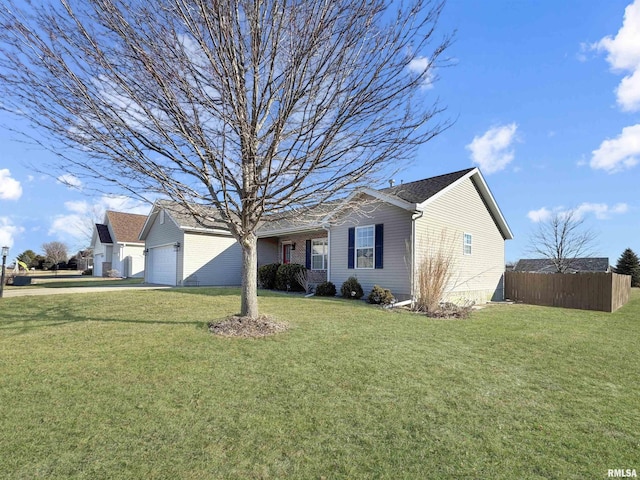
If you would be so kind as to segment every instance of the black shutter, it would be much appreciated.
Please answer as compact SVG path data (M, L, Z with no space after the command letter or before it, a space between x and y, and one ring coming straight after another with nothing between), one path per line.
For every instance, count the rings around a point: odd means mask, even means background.
M383 269L383 224L376 224L375 227L375 269Z
M355 242L355 227L348 228L348 269L354 269L354 264Z
M306 240L305 262L305 266L307 269L311 269L311 253L312 248L311 244L311 240Z

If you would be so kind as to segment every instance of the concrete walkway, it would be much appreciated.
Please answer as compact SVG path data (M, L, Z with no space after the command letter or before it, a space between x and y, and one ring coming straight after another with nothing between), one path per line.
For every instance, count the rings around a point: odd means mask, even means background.
M169 289L173 287L168 286L147 284L140 284L136 285L108 286L67 287L47 288L20 288L4 289L3 294L4 298L31 296L66 294L87 293L96 293L129 290Z

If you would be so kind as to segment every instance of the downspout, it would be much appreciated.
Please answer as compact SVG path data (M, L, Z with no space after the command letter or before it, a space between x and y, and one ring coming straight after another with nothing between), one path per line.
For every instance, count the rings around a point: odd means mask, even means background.
M331 234L330 227L327 223L326 225L322 225L322 227L327 233L327 266L326 264L327 270L327 282L331 281L331 272L330 268L331 260Z
M411 250L411 291L412 303L415 298L415 285L416 263L416 221L422 217L424 213L422 210L415 210L412 215Z

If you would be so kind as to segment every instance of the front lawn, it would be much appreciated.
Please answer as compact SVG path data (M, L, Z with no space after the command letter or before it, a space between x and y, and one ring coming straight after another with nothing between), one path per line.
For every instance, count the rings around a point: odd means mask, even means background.
M261 293L260 308L291 325L289 332L265 339L218 338L209 334L205 324L238 311L238 290L194 288L12 298L0 300L0 478L165 478L169 479L324 478L606 478L608 469L640 469L640 357L637 352L640 329L640 291L634 290L631 303L612 314L519 305L487 307L466 320L432 320L406 313L391 313L356 302Z

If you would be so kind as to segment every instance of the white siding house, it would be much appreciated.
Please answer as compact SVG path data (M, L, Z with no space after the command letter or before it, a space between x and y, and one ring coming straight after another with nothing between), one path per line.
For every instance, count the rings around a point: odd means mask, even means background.
M147 217L142 215L111 211L106 211L103 223L94 225L94 230L92 238L92 244L94 263L93 276L107 276L108 274L125 277L144 277L144 243L138 239L139 233Z
M303 264L315 274L315 281L329 280L339 288L348 277L355 276L367 294L375 284L390 290L398 300L410 299L416 295L416 281L422 259L437 248L450 248L453 261L453 274L447 289L448 300L479 303L503 298L504 242L513 236L479 169L473 168L379 190L367 188L360 190L323 216L311 215L307 222L299 213L295 219L288 222L281 218L272 224L267 220L259 232L258 264L293 261ZM319 231L323 231L327 241L327 260L323 278L315 272L312 260L314 243ZM289 244L298 246L289 256Z
M320 205L308 211L267 217L258 231L258 266L273 263L299 263L307 268L311 285L329 280L339 288L348 277L356 276L366 294L376 285L390 289L398 300L414 299L421 262L429 252L448 248L453 259L453 273L446 295L451 301L482 302L503 299L504 245L512 234L480 171L473 168L377 190L369 188L362 189L343 201ZM159 201L154 206L145 221L139 237L145 246L145 278L147 282L170 285L241 285L242 249L215 211L194 205L190 211L173 202Z
M202 222L205 226L200 224L186 211L175 203L161 200L155 204L145 222L139 238L144 241L146 257L145 281L149 283L177 286L213 285L224 286L233 286L240 285L242 259L240 246L222 223L215 218L215 214L210 211L203 213Z

